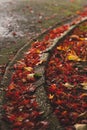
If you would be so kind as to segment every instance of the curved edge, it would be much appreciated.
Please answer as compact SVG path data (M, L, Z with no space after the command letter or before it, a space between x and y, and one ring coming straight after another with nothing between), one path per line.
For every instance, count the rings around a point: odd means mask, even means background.
M46 117L50 123L51 125L50 126L50 130L61 130L62 129L61 126L60 127L57 119L55 115L54 117L54 114L50 113L52 114L49 113L53 111L49 111L51 110L51 106L50 106L48 102L47 104L47 98L45 90L45 85L45 81L44 79L44 84L43 82L44 85L41 85L40 88L39 86L36 92L36 96L37 96L36 100L38 101L39 105L43 111L43 108L46 116ZM67 33L68 34L76 27L81 23L87 20L87 17L81 20L82 21L77 22L77 24L70 27L68 31L64 32L61 37L56 40L56 42L54 42L52 46L49 46L51 47L47 49L42 55L47 54L46 60L46 64L44 66L44 71L42 75L43 78L45 79L44 74L45 74L45 69L48 62L49 61L50 53L59 43L60 41L61 40L66 37ZM3 79L2 84L3 86L3 81L7 80L6 79L6 76L8 72L9 69L16 59L17 57L25 47L26 47L30 44L23 46L18 52L14 58L10 63L7 69L6 68L6 72ZM44 93L43 94L43 95L40 94ZM48 111L47 109L48 106ZM41 97L41 101L40 99ZM42 101L43 99L43 103ZM46 106L45 104L46 102ZM4 128L3 130L5 130ZM31 41L32 43L32 40ZM39 69L40 71L40 68ZM36 70L37 72L37 69ZM42 70L41 71L42 73Z

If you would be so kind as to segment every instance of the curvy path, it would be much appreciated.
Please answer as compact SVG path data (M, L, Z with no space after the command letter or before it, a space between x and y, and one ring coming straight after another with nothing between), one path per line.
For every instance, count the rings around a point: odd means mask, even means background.
M46 129L49 130L60 130L65 129L67 130L67 128L63 128L60 124L55 114L54 113L53 107L55 107L50 104L50 101L55 97L50 92L47 97L46 84L47 84L45 74L47 66L49 59L52 54L51 53L59 44L69 33L81 23L87 20L86 13L84 12L81 16L74 21L70 23L66 24L61 27L54 29L47 35L45 37L42 41L37 41L33 43L31 49L27 51L24 55L24 58L19 61L15 64L13 68L10 65L10 67L7 71L3 80L9 79L10 71L14 71L11 78L10 84L7 89L6 87L5 93L6 92L5 98L6 102L4 106L5 114L3 117L4 122L3 120L1 123L6 123L6 121L8 125L8 122L12 123L11 127L7 129L19 130L23 129L28 130L37 130L35 129L42 130ZM78 124L75 124L75 128L74 126L70 126L69 130L70 129L72 130L76 128L78 130L86 130L87 126L84 123L79 125L81 125L79 128ZM4 128L3 129L3 124L1 127L2 130L6 129L4 124ZM75 35L71 38L78 39ZM7 81L3 84L5 88ZM3 94L2 97L3 99Z

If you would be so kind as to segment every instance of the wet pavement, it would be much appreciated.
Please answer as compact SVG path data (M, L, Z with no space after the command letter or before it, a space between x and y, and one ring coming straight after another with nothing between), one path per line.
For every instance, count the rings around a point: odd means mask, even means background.
M18 21L26 21L26 18L23 16L21 16L15 11L16 9L19 5L18 2L19 4L20 0L19 1L7 0L3 0L5 1L1 0L3 1L0 0L0 38L2 40L5 38L12 38L13 37L12 33L13 35L13 31L14 33L15 31L18 36L20 35L21 37L23 34L23 33L19 26ZM0 44L2 44L1 42Z
M39 0L0 0L0 64L8 64L8 63L14 56L19 49L25 44L30 41L30 39L38 35L43 32L47 29L54 25L56 23L61 21L63 17L70 17L71 15L75 15L76 11L79 11L85 5L87 5L87 1L85 0L81 1L81 0L74 1L72 4L72 1L68 0L64 1L66 2L61 2L61 0Z
M9 38L14 40L14 36L18 37L22 37L27 36L29 39L32 35L32 37L39 34L37 33L40 33L45 30L45 27L48 26L48 27L52 25L52 23L49 23L47 26L45 22L46 21L47 23L47 20L50 21L48 20L52 21L52 19L55 19L55 23L56 22L58 18L57 17L59 16L61 20L62 15L64 15L63 10L65 11L68 5L68 8L70 8L68 4L70 1L71 0L66 0L66 2L65 3L61 3L61 1L57 2L56 0L53 2L52 3L47 0L47 3L46 1L34 0L14 0L16 1L10 0L0 0L0 46L1 46L5 43L6 45L6 40L4 39L9 39ZM81 3L82 4L84 5L85 1L87 5L87 2L84 0L83 3L79 2L77 9L79 9L78 7L82 8L81 7ZM58 10L61 10L61 13L57 13ZM71 13L72 9L68 9L70 10L69 14ZM64 9L61 7L65 6ZM47 6L44 6L44 2L45 4ZM65 12L65 16L66 14L68 12ZM73 7L75 6L71 6L71 8ZM73 3L72 5L74 5ZM59 7L60 5L60 9ZM53 17L52 15L53 13Z
M4 44L5 42L5 46L7 41L14 41L18 36L18 38L26 36L26 37L30 38L32 35L32 37L36 35L36 31L38 34L38 30L40 33L40 29L37 29L38 27L36 24L37 20L38 22L39 12L38 12L37 16L36 14L30 5L29 5L31 1L26 2L28 1L27 0L23 1L25 0L14 0L16 1L10 0L0 0L0 46L2 47ZM28 6L27 4L28 2ZM39 27L40 28L40 24ZM37 28L35 27L37 26ZM41 19L41 16L40 17ZM10 40L7 40L8 39Z

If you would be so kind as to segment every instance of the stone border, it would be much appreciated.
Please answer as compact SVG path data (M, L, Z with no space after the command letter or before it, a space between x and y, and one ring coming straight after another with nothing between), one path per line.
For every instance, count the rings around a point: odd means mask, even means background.
M51 55L51 53L54 49L60 42L60 41L64 39L67 35L68 34L81 23L87 20L87 17L86 17L84 18L83 18L74 25L71 25L69 29L62 34L59 38L54 39L54 40L53 44L42 53L41 59L45 61L46 62L42 64L37 66L35 69L36 74L37 73L40 73L41 77L38 81L37 79L37 83L36 81L35 84L37 87L35 94L36 95L36 99L39 104L41 110L44 111L44 116L42 117L48 120L50 124L50 128L47 130L51 129L49 130L63 130L63 129L59 124L58 120L55 115L54 115L52 111L52 107L51 107L49 102L47 98L47 95L45 89L45 69L48 63L49 59ZM2 81L2 85L4 88L6 84L8 79L6 80L7 77L9 77L9 73L8 72L10 68L15 62L23 50L28 47L30 42L34 42L33 41L32 39L28 44L26 44L19 50L14 58L10 63L8 67L7 66L6 71ZM1 128L1 130L5 130L5 128ZM3 98L3 95L2 96ZM3 102L3 99L2 100Z
M15 62L21 57L19 56L24 54L22 53L26 52L24 51L28 49L26 48L30 48L28 47L32 44L31 43L35 41L41 37L43 37L45 35L51 30L60 25L64 23L67 23L68 20L69 22L73 19L79 16L77 15L72 16L74 17L70 16L72 17L66 19L65 16L62 20L62 21L57 23L48 29L44 32L40 34L40 35L35 37L32 39L30 39L30 41L20 48L12 60L11 60L6 68L3 78L0 84L2 85L0 86L5 86L5 83L7 86L7 79L8 81L7 76L9 78L8 74L10 69Z
M48 48L47 47L46 51L44 51L42 55L42 59L46 61L44 65L42 65L42 64L37 67L36 67L35 71L36 73L40 73L41 77L39 80L39 81L36 82L36 86L40 86L37 90L35 94L36 94L36 100L37 100L42 111L44 111L44 116L45 114L47 118L51 125L49 129L50 130L63 130L63 129L60 125L58 120L54 114L52 113L52 109L50 105L49 106L49 101L48 101L45 89L46 85L45 84L46 84L45 79L45 70L47 65L49 61L49 59L53 50L55 49L57 45L59 45L61 40L63 40L67 35L68 34L72 32L74 28L75 28L80 24L86 21L87 20L87 16L86 18L81 19L81 21L77 21L77 24L76 25L72 25L69 29L70 30L65 31L60 37L55 39L53 44ZM41 84L42 82L43 84Z

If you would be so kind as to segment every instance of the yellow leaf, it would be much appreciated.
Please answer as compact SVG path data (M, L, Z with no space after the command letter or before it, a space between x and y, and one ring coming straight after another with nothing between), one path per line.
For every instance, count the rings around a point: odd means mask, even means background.
M41 52L38 48L36 51L38 54L41 53Z
M19 116L16 120L21 122L23 119L23 117Z
M86 90L87 90L87 82L82 82L84 83L81 83L83 89Z
M69 53L68 54L67 58L68 60L81 61L81 59L76 55L77 54L73 51Z
M67 59L70 60L80 61L80 59L78 57L71 54L72 55L68 55Z
M64 50L62 46L58 46L57 49L58 50Z
M69 46L59 46L58 45L57 50L63 51L67 51L69 48Z
M28 80L33 79L35 74L33 73L29 74L27 74L27 78Z
M54 95L50 94L48 96L49 99L53 99L54 97Z
M33 71L33 68L31 67L24 67L25 70L31 72Z

